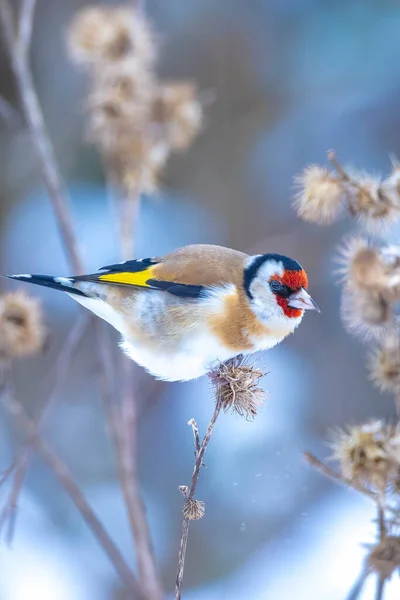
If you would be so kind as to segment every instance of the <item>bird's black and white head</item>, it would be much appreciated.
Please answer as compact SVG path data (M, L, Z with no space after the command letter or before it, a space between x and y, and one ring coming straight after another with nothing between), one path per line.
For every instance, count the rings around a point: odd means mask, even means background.
M251 257L246 265L244 275L244 287L250 307L258 317L267 324L274 323L278 326L282 325L290 330L294 330L301 320L305 310L319 310L316 304L307 292L308 284L307 274L299 263L292 259L278 254L264 254Z

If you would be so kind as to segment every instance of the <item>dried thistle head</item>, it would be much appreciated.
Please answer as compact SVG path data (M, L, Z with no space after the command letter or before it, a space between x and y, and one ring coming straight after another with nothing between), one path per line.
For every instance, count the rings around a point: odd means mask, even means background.
M129 191L138 193L145 192L150 193L155 191L157 187L159 175L167 160L168 156L168 148L161 143L157 144L144 132L133 135L128 131L121 133L117 140L113 152L106 153L106 157L111 172L115 179L129 195Z
M390 578L394 572L400 568L400 537L396 536L387 536L386 538L372 548L367 558L367 564L369 571L376 573L385 580Z
M22 292L15 292L6 294L0 297L0 360L8 360L15 357L20 357L33 354L42 350L46 339L46 331L43 324L41 308L39 302L33 298L28 296Z
M224 410L227 411L231 410L239 415L248 418L254 418L260 406L264 404L266 393L260 386L260 381L264 374L261 370L257 369L253 366L245 364L243 357L240 356L221 364L219 368L210 374L211 379L216 389L216 396L221 399Z
M358 289L347 285L343 291L341 305L341 314L343 322L347 330L360 336L367 340L373 338L381 338L388 330L392 324L393 320L393 313L391 304L381 293L365 289Z
M360 426L349 426L346 431L342 430L337 432L332 446L333 458L339 462L342 475L346 478L360 483L381 492L391 486L398 484L400 471L399 436L398 428L379 421L372 421Z
M203 112L201 104L198 99L196 86L191 83L185 82L183 83L175 82L164 84L159 86L154 97L151 109L151 127L156 128L155 135L163 138L172 150L185 150L191 143L200 130L202 123Z
M109 69L97 72L92 80L92 89L88 97L86 106L89 117L88 137L90 141L97 143L101 148L110 149L114 146L119 135L127 128L133 133L136 129L140 131L145 128L149 113L149 107L154 91L154 83L152 74L146 70L134 65L127 70L126 63L123 68Z
M184 517L190 520L200 520L204 516L205 512L205 502L194 499L188 499L185 503L183 510Z
M367 229L373 232L378 230L395 222L400 216L399 210L400 206L399 203L393 205L392 198L387 192L387 188L383 184L381 178L368 175L353 173L352 180L357 184L351 205L351 211L362 223Z
M382 391L388 391L399 395L400 389L400 332L396 329L388 332L380 342L369 358L369 366L370 378L376 386Z
M99 66L104 67L105 63L111 63L123 60L128 57L142 64L149 65L153 63L156 55L156 47L154 41L154 36L147 20L141 11L120 5L115 7L97 6L85 7L77 13L70 26L68 33L68 46L71 57L77 64Z
M363 238L353 238L341 247L337 261L339 265L339 272L343 281L354 288L360 288L375 291L380 291L386 286L387 280L386 267L382 256L379 249Z
M317 165L309 165L303 172L303 173L295 178L295 185L297 190L295 195L294 204L295 209L299 217L306 221L319 224L326 225L331 224L339 218L345 197L345 193L341 179L328 169Z

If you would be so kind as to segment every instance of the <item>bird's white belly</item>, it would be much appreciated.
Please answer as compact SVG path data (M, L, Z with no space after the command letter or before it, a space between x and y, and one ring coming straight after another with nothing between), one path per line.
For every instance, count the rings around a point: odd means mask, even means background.
M177 348L172 350L150 349L136 341L125 340L120 344L126 354L156 377L168 381L184 381L197 378L209 372L213 367L237 354L237 353L224 347L207 332L202 332L181 343Z

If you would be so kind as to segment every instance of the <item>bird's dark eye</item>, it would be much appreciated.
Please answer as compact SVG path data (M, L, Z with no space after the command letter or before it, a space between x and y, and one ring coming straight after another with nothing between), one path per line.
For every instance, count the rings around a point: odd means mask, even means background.
M272 280L270 283L270 287L272 291L277 292L281 291L283 287L286 287L283 284L276 280Z
M273 292L274 293L280 296L284 297L288 297L292 292L289 287L282 283L276 280L271 280L270 283L270 287Z

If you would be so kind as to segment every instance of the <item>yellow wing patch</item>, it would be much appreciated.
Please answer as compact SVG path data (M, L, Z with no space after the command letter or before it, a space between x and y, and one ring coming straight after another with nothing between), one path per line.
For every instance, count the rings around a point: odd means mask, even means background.
M147 281L152 278L151 274L152 268L151 268L136 272L119 272L102 274L97 278L101 281L119 284L138 286L145 287L151 287L151 285L147 284Z

